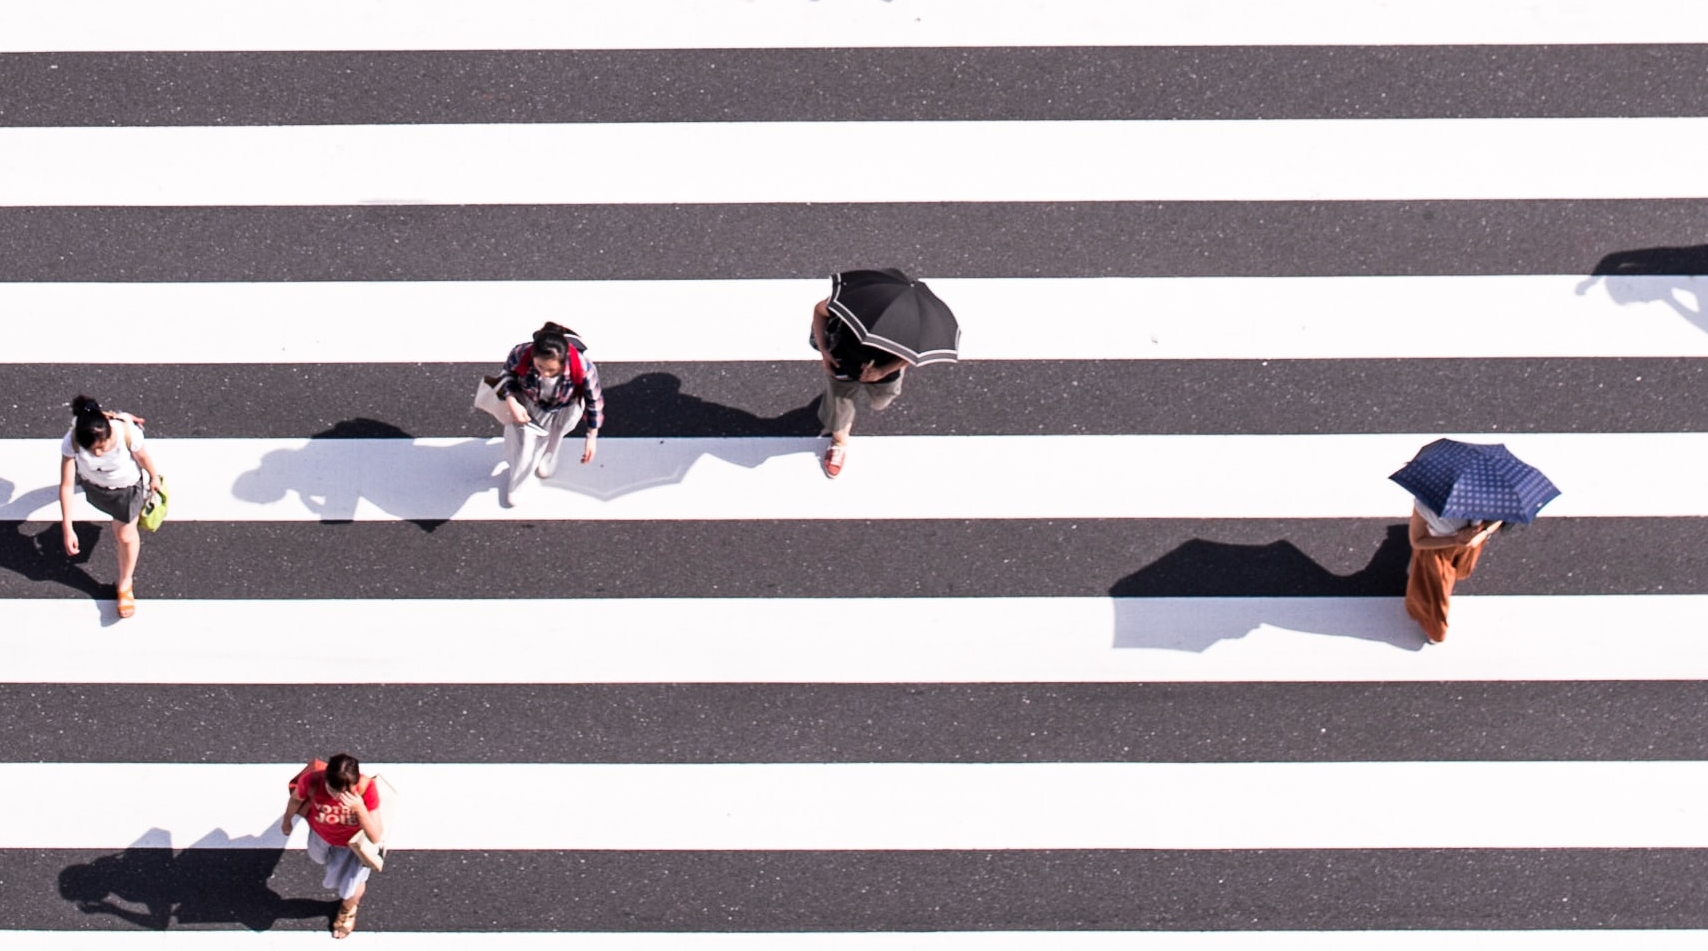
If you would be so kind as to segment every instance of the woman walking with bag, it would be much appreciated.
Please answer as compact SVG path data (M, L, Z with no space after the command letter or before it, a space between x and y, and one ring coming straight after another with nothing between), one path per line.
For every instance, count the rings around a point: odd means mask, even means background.
M561 442L585 414L587 422L582 463L590 463L595 457L597 435L603 421L603 398L597 368L583 356L579 339L569 329L549 321L528 342L515 346L508 356L504 370L493 387L499 399L503 400L511 418L504 429L505 457L508 467L503 505L514 505L515 495L531 472L544 480L555 474Z
M327 867L322 886L336 891L341 901L332 925L333 938L346 938L355 928L356 916L370 871L349 845L359 832L374 844L383 841L384 827L379 812L381 805L377 783L360 773L360 763L347 753L338 753L322 764L316 761L299 773L293 784L280 828L288 838L296 816L303 815L311 826L306 846L311 860Z
M75 487L81 487L91 506L113 518L118 568L116 599L118 617L127 618L135 613L134 576L140 549L138 519L151 494L162 489L162 481L146 448L140 420L126 413L104 413L96 401L80 394L72 402L73 424L61 443L61 473L59 493L64 549L69 557L80 554L80 544L75 534L71 512Z

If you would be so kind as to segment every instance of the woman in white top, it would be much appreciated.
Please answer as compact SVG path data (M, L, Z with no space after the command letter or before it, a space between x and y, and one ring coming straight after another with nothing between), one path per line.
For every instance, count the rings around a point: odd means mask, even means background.
M64 548L70 557L80 553L80 545L74 531L71 513L74 488L80 486L92 506L113 518L118 566L117 607L121 619L135 614L134 575L140 549L139 516L149 496L159 485L159 476L145 446L139 420L127 414L105 414L96 401L80 394L72 403L74 422L61 444L60 502Z
M1429 641L1438 644L1446 638L1449 601L1456 581L1468 578L1476 564L1486 540L1502 523L1498 521L1474 523L1467 519L1443 517L1416 500L1410 520L1409 537L1413 551L1411 560L1405 604L1408 614L1422 626Z

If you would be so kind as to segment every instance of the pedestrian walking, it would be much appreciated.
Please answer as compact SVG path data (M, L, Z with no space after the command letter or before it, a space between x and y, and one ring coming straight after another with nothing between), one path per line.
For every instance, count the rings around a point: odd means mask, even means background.
M828 478L838 477L845 463L858 398L863 395L870 409L883 411L899 396L907 367L958 359L959 326L952 312L923 282L912 280L897 269L846 271L832 276L832 294L812 308L811 340L826 374L825 392L818 411L822 435L832 439L821 462Z
M145 446L142 419L127 413L108 413L93 399L80 394L72 402L73 424L62 440L59 495L64 549L68 557L80 554L80 545L73 527L72 511L74 490L80 488L92 506L113 519L117 567L116 600L118 617L129 618L135 613L134 579L141 543L138 520L151 494L162 489L161 478Z
M1487 540L1503 523L1499 521L1473 521L1463 518L1445 518L1431 510L1420 501L1415 501L1410 520L1409 537L1412 549L1405 603L1406 611L1423 629L1430 643L1442 643L1447 634L1449 602L1456 582L1468 578L1474 569Z
M504 429L505 457L508 466L503 504L510 506L530 473L547 480L556 472L562 439L584 418L587 422L581 463L590 463L596 457L598 432L603 423L604 403L597 367L584 356L585 345L573 331L549 321L529 341L513 347L493 388L511 416Z
M310 824L306 848L312 861L326 867L322 887L335 891L341 901L332 925L332 936L337 939L345 938L355 929L357 910L363 898L370 870L350 846L360 832L373 844L383 841L384 826L380 814L382 806L378 786L371 777L361 774L359 761L347 753L336 754L323 763L312 761L293 781L280 829L289 837L296 817L301 816Z
M1528 525L1548 502L1561 493L1540 471L1518 459L1501 444L1476 444L1440 438L1423 447L1410 462L1389 477L1415 496L1408 534L1412 550L1405 604L1408 614L1421 625L1430 643L1441 643L1447 634L1449 602L1456 582L1470 577L1489 537L1509 521Z

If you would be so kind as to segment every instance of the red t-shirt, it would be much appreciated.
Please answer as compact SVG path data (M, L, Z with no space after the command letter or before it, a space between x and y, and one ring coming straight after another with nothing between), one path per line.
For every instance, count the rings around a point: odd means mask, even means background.
M310 803L307 819L312 830L332 846L346 846L361 828L357 815L342 804L336 795L327 792L324 782L324 769L300 776L293 795ZM379 809L380 803L377 784L370 781L362 797L369 812Z

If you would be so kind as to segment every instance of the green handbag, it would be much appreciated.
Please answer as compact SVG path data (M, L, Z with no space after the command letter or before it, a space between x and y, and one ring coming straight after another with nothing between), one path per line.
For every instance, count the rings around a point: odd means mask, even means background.
M139 516L139 525L152 532L157 531L167 516L169 498L164 477L157 479L158 488L151 492Z

